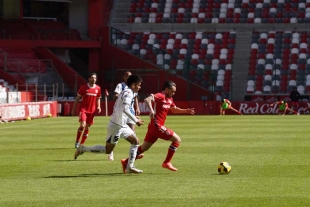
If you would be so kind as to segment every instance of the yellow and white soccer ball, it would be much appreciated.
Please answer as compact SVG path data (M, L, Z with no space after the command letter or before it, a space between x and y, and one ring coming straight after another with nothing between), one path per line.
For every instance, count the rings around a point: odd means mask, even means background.
M221 162L218 166L218 170L219 174L229 174L232 168L231 167L229 163L227 162Z
M31 120L31 117L27 117L26 120Z
M46 116L48 117L52 117L52 114L50 113Z

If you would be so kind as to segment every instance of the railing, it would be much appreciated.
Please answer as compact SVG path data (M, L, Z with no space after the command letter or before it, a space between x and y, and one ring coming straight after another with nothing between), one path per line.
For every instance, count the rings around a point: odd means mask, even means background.
M259 12L259 11L239 13L233 12L219 12L207 11L199 12L199 7L195 14L192 10L194 8L190 8L190 12L180 12L176 11L168 13L164 12L131 12L129 7L127 19L126 17L115 17L110 21L113 23L127 23L131 24L148 23L154 24L155 23L162 23L177 24L181 23L204 24L246 24L250 23L265 24L277 24L300 23L310 23L310 17L309 12L303 11L293 11Z
M45 84L41 85L33 84L28 84L22 85L17 84L13 85L9 85L5 87L6 89L4 93L3 91L3 87L0 93L0 104L9 103L31 102L50 101L55 101L70 100L74 100L74 96L70 94L71 95L66 95L65 89L65 85L63 84L50 84L52 85ZM25 90L20 90L20 88L25 88Z
M45 97L44 100L57 99L60 97L64 99L67 97L72 97L76 95L77 89L77 80L76 75L71 79L75 80L74 88L69 88L64 82L62 78L57 71L54 66L53 61L49 60L41 59L7 59L5 53L2 57L0 52L0 70L4 70L9 74L8 79L3 81L9 81L11 83L16 81L17 83L13 85L10 85L6 82L5 85L0 82L0 86L1 85L6 87L6 92L26 92L27 96L36 98L29 98L29 100L34 101L43 101L42 97Z
M44 21L48 20L53 21L57 21L57 18L47 17L25 17L24 15L23 19L31 20L35 20L39 21L43 20Z

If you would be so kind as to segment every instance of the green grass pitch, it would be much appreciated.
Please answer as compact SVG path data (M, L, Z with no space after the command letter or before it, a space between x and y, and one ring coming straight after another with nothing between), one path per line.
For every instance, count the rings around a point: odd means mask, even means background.
M233 207L310 206L310 139L309 115L295 116L291 115L283 116L230 116L168 116L166 126L172 129L182 138L182 142L171 163L180 171L173 172L161 167L170 143L160 140L146 153L144 158L136 161L136 166L145 172L139 175L127 175L122 173L120 159L127 157L129 147L129 143L121 139L115 149L115 162L108 161L105 154L85 153L75 161L73 160L75 136L79 124L77 117L65 117L37 119L0 125L0 183L1 187L0 200L0 207L38 206L42 207L85 206L145 207L189 207L194 206L218 207L226 206ZM108 117L96 117L85 145L104 144ZM217 166L222 160L231 163L232 169L230 175L218 175ZM142 142L147 129L148 117L144 115L145 125L137 129L137 134Z

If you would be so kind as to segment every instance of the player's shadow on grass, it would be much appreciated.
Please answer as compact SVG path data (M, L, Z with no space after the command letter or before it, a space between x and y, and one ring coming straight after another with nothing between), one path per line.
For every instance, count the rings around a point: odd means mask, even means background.
M101 162L105 160L98 160L100 159L96 160L78 160L70 159L68 160L49 160L47 161L58 162L72 162L70 161L79 162L83 162L96 161L100 161ZM109 161L107 160L107 162L111 162Z
M51 151L58 150L64 150L73 149L71 148L67 147L69 148L34 148L24 149L27 150L53 150Z
M62 175L56 176L58 175L54 176L50 176L44 177L42 178L57 178L55 179L64 178L73 178L88 177L95 177L110 176L117 176L124 175L124 173L109 173L103 174L95 173L93 174L82 174L76 175L60 176Z
M214 173L210 175L219 176L225 176L229 174L222 174Z

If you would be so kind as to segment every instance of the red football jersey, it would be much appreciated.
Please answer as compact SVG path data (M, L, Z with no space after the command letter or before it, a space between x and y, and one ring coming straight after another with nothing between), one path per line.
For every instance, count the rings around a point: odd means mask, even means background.
M176 106L173 101L173 98L167 98L164 93L157 93L153 95L154 97L154 107L155 118L156 124L161 125L163 126L165 122L166 118L167 115L170 110L171 107L175 107ZM153 119L152 120L153 122Z
M97 85L93 85L95 86L91 87L87 84L85 84L81 86L77 94L81 96L82 96L82 101L80 107L80 111L82 111L87 113L91 113L95 112L96 108L97 99L100 98L101 98L101 88Z

